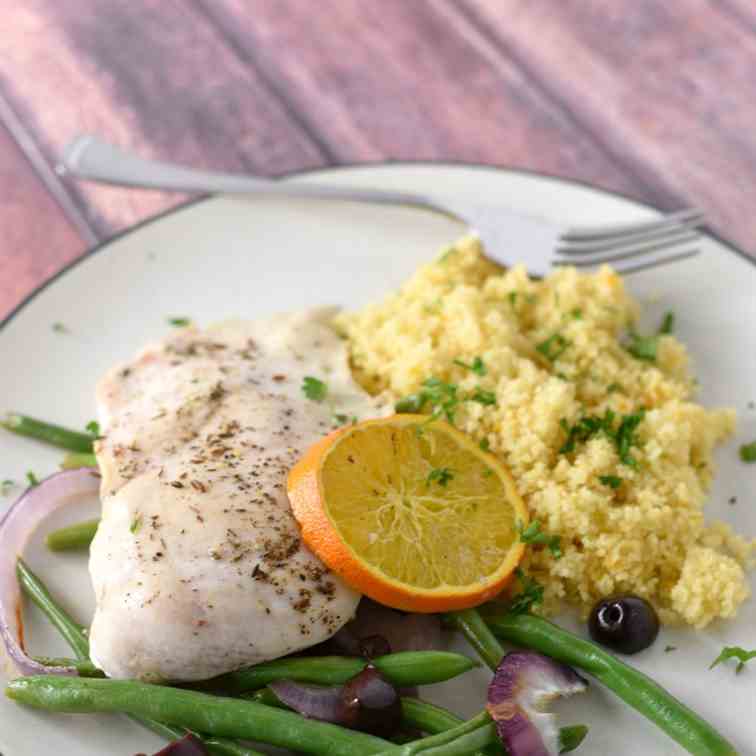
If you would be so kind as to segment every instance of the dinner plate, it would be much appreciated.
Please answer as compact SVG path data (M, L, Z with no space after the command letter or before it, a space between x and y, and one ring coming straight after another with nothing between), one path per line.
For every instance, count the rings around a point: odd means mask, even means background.
M79 428L94 416L94 382L114 363L127 359L146 343L167 335L170 317L185 316L202 325L233 315L249 318L326 302L355 308L385 295L465 230L451 220L419 210L311 200L220 198L197 201L140 225L101 245L36 291L5 321L0 332L0 406ZM717 451L718 472L707 507L707 516L729 522L746 534L756 534L756 467L739 461L738 444L756 439L756 264L724 243L706 236L698 258L631 276L627 285L644 304L644 318L655 325L664 310L674 310L678 336L689 345L705 406L735 406L739 416L738 433ZM485 167L419 163L340 168L293 176L288 180L363 185L479 199L560 222L579 224L635 221L659 215L649 207L591 187L544 176ZM708 668L724 645L756 646L756 605L750 599L735 621L714 623L703 631L664 629L654 647L631 658L630 663L649 674L719 728L745 754L756 752L756 668L736 676L732 663ZM53 715L20 706L0 698L0 752L5 756L100 756L157 751L162 741L119 716ZM586 694L555 705L562 723L587 723L591 731L579 753L600 755L681 754L681 748L596 682ZM93 601L84 555L46 553L38 536L27 548L27 559L78 618L91 616ZM33 442L2 433L0 440L1 477L22 480L29 469L41 476L55 471L62 454ZM481 669L448 683L428 687L422 695L467 717L481 708L490 674ZM68 650L33 608L27 608L27 639L32 652L64 656ZM54 525L90 517L95 501L58 512ZM571 616L559 621L584 636L586 627ZM512 238L511 263L518 260L519 241Z

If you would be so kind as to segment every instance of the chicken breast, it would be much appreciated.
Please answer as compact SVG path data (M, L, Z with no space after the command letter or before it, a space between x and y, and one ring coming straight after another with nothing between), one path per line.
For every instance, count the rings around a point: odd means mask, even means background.
M174 681L198 680L281 656L327 639L352 617L360 597L337 578L303 545L286 496L286 473L309 445L341 423L386 414L381 406L352 381L342 341L324 322L333 313L319 310L254 322L230 321L205 331L186 328L142 352L134 361L113 370L97 386L97 401L104 437L95 445L102 476L102 520L91 548L90 569L97 605L90 633L92 660L111 677ZM317 382L303 392L304 377L315 378L328 386L325 399Z

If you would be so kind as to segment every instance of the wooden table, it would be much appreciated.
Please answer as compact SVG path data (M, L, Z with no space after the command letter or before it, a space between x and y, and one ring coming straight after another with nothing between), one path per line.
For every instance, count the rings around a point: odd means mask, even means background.
M183 196L89 185L59 177L53 169L64 145L79 132L94 132L146 156L181 161L201 167L274 175L325 165L394 159L455 160L519 167L583 180L649 201L666 210L692 204L706 210L712 227L753 254L756 247L756 5L752 0L361 0L28 0L5 0L0 48L0 318L47 277L95 243L144 218L182 201Z

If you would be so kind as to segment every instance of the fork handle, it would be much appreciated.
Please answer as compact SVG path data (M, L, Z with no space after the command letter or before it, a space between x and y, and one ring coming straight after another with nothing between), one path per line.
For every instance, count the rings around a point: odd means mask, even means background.
M306 183L283 182L246 175L201 171L166 162L147 160L108 143L93 135L80 135L65 148L59 171L79 178L117 185L196 193L214 193L256 195L271 195L332 200L346 200L370 203L411 206L429 209L453 217L458 217L440 202L424 195L356 187L339 187Z

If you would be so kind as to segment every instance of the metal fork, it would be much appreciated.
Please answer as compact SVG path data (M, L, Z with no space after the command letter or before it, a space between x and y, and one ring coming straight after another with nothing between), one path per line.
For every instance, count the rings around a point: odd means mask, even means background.
M68 145L58 170L76 177L119 185L197 193L217 193L255 195L269 195L326 200L343 200L415 207L436 212L463 222L481 238L487 256L502 264L523 263L531 275L542 276L559 266L573 265L586 270L608 262L619 272L626 274L690 257L699 251L693 244L700 236L694 229L703 223L702 212L691 209L680 210L657 220L626 224L568 228L490 204L471 202L455 196L434 196L347 186L320 185L293 181L277 181L250 176L199 171L169 163L146 160L118 148L92 135L81 135Z

